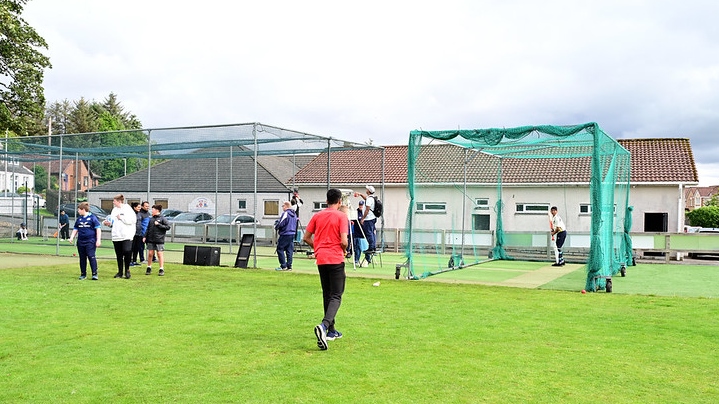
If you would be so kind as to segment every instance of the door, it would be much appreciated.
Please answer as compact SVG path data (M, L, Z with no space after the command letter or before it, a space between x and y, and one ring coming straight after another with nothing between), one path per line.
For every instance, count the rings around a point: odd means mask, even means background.
M668 213L645 213L644 222L644 232L668 232Z

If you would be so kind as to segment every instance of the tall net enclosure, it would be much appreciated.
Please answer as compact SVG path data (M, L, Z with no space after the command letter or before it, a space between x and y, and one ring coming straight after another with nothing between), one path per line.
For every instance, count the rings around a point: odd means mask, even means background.
M630 153L593 123L572 126L527 126L514 128L436 131L411 131L408 150L408 190L409 202L404 240L408 277L417 279L450 270L469 267L490 259L509 260L530 250L545 252L534 258L548 258L552 240L549 234L549 208L558 205L568 228L573 245L584 248L587 265L587 290L604 289L608 280L631 261L631 243L626 226L631 227L631 209L629 205Z
M247 167L231 167L232 158L246 156L257 158L261 156L284 156L291 161L293 156L318 154L330 151L334 152L354 148L371 148L375 147L258 123L150 129L74 134L58 134L49 136L17 137L2 139L4 159L29 164L42 164L52 177L54 172L58 178L48 178L49 189L56 188L62 194L65 189L80 190L87 187L82 184L75 186L65 186L72 174L63 177L57 167L74 160L82 161L92 173L98 174L100 184L141 170L146 172L147 179L143 184L148 193L161 190L165 184L152 182L152 170L162 163L172 160L189 160L187 166L197 165L197 173L205 168L201 160L211 162L214 170L214 159L222 159L220 177L240 176L240 170L246 171ZM292 171L281 181L291 181ZM232 173L232 168L237 168L238 172ZM225 190L232 189L226 184Z
M213 216L238 210L233 195L240 193L247 197L245 211L251 215L269 214L264 209L262 194L273 194L280 198L289 198L297 168L320 154L340 152L351 149L367 149L382 151L380 147L258 123L236 124L112 131L27 137L5 137L1 139L3 160L23 166L36 173L34 180L47 186L47 209L53 213L63 204L85 199L97 192L131 194L134 199L152 200L177 193L214 195L216 210ZM29 208L21 213L31 221L38 212ZM335 180L328 175L317 182L328 185ZM327 161L328 168L337 162ZM20 212L20 207L15 210L15 216ZM18 223L26 218L18 217ZM74 212L66 212L72 217Z

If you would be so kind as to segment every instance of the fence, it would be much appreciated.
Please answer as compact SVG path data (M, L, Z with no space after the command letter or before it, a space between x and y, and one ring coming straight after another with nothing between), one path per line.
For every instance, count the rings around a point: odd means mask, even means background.
M681 259L687 254L704 254L719 255L719 234L687 233L631 233L635 257L650 256L661 256L667 262L673 259ZM262 225L196 224L174 223L167 235L167 242L188 243L227 243L234 246L246 234L254 234L257 245L276 245L277 235L272 226ZM548 232L505 232L505 249L510 256L517 259L537 260L554 259ZM456 231L415 230L417 240L424 246L432 245L442 254L459 253L457 245L461 245L462 232ZM563 248L565 258L571 261L584 262L588 258L590 243L590 232L570 232ZM485 232L465 233L463 254L480 254L488 258L495 243L495 232ZM57 229L58 223L56 217L41 217L40 220L28 219L28 228L31 236L39 236L45 239L51 238ZM379 244L386 252L403 252L405 248L403 242L405 229L393 228L385 228ZM11 232L9 227L3 226L2 238L13 238L21 219L15 217ZM103 238L110 239L110 229L103 226ZM9 217L1 220L7 224ZM74 223L71 217L70 227Z

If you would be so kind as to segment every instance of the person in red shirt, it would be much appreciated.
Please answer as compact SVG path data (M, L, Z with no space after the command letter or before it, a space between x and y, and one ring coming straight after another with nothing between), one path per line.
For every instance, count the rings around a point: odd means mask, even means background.
M317 263L323 293L324 315L322 322L313 328L317 339L317 346L322 350L326 350L328 346L327 341L341 338L343 334L335 329L335 317L339 309L345 286L345 253L348 246L348 215L339 210L341 204L342 192L337 189L329 189L327 193L327 208L315 214L307 225L303 241L313 248Z

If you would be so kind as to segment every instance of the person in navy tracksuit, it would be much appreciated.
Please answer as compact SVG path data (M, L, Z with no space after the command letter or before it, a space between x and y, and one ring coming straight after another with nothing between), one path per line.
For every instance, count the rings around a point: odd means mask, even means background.
M290 201L285 201L283 204L283 212L274 228L278 231L279 236L277 244L277 251L280 267L275 269L285 271L283 270L291 271L292 267L293 254L294 250L294 241L297 229L297 217Z
M87 263L89 260L92 276L92 280L98 280L98 266L96 258L96 248L101 245L101 224L97 217L89 211L89 203L83 202L78 205L78 212L79 216L76 219L72 233L69 238L70 244L77 235L77 248L79 259L81 274L79 278L81 280L86 279L87 273Z

